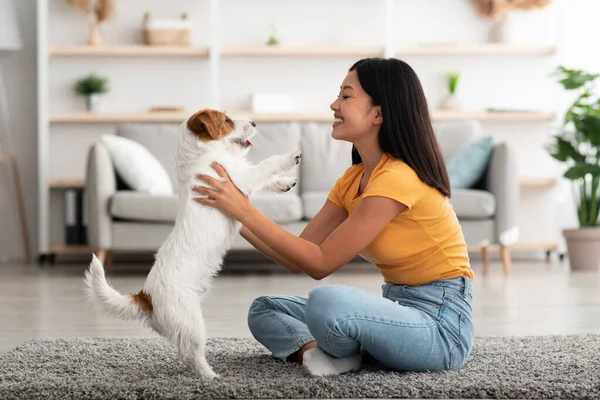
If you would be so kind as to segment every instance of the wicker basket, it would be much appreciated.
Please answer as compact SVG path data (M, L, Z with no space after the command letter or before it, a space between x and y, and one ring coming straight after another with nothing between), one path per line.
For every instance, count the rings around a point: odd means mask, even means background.
M180 20L172 20L152 21L149 13L144 14L144 21L142 29L142 40L144 44L149 45L174 46L191 46L191 32L186 14L182 15Z

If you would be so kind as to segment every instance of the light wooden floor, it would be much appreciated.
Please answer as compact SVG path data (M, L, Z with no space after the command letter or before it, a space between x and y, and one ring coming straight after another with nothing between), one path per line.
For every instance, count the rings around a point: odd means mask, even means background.
M514 262L512 276L505 278L498 263L493 263L490 276L482 276L479 262L474 261L473 266L476 272L474 318L477 335L531 335L589 333L600 333L600 273L594 272L569 272L568 263L550 262ZM82 291L83 265L66 264L42 268L35 265L0 265L0 354L32 337L94 336L135 337L155 336L136 322L126 322L104 315L87 303ZM338 283L361 287L379 294L382 281L371 265L354 263L319 282L305 276L282 273L238 273L231 270L243 270L252 267L233 265L217 278L205 305L204 311L208 334L212 336L250 336L246 323L246 314L251 301L257 296L269 294L305 295L314 286ZM119 266L120 270L108 273L110 282L121 292L139 291L149 268L143 267Z

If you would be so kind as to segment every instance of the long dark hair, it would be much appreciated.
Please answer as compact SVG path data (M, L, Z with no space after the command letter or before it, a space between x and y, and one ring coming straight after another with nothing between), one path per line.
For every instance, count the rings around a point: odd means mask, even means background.
M392 58L367 58L357 62L351 67L350 71L356 70L360 84L367 94L371 97L374 106L381 106L383 119L378 138L379 145L382 151L400 159L413 169L422 181L439 191L442 195L450 197L451 193L449 180L445 162L439 147L431 122L426 98L419 79L414 70L406 63L400 60ZM352 151L352 164L358 164L363 161L354 145Z

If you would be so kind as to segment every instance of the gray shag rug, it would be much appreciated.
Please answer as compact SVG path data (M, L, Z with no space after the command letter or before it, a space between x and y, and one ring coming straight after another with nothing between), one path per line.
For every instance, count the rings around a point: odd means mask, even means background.
M428 373L400 373L387 371L373 364L364 365L362 371L331 377L312 377L298 364L281 362L271 357L265 349L252 339L214 338L208 342L208 360L221 378L208 382L199 381L176 357L174 349L165 341L158 339L75 338L52 340L32 339L7 354L0 355L0 399L146 399L245 398L531 398L600 399L600 335L513 337L477 337L471 356L460 370Z

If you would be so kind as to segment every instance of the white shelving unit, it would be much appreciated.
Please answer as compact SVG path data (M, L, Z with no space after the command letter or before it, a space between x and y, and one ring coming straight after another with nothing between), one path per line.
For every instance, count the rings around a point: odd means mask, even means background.
M381 45L364 47L358 46L221 46L219 34L220 0L205 0L209 10L209 46L184 47L150 46L136 44L93 47L78 45L48 45L48 23L51 0L37 0L38 119L38 230L39 254L44 257L50 253L71 252L87 248L79 246L49 246L49 190L54 189L79 188L83 186L83 181L75 179L55 179L51 181L48 176L50 131L51 124L108 124L126 122L182 122L186 114L175 112L159 112L87 113L83 112L49 113L49 66L52 59L69 57L74 58L136 58L143 57L166 58L197 58L208 66L210 100L205 106L221 108L219 80L222 59L230 58L285 57L308 58L353 57L456 56L487 57L492 56L521 56L541 57L551 55L556 51L555 46L546 46L487 44L464 44L458 45L434 44L419 46L402 47L395 44L393 34L395 0L380 0L385 8L384 31ZM554 112L512 112L468 111L448 111L432 110L432 119L440 121L475 119L483 121L504 123L519 122L544 123L554 121ZM331 113L256 114L242 110L229 111L235 115L245 115L259 122L270 121L332 121ZM524 179L521 184L527 187L550 187L554 184L552 179Z

